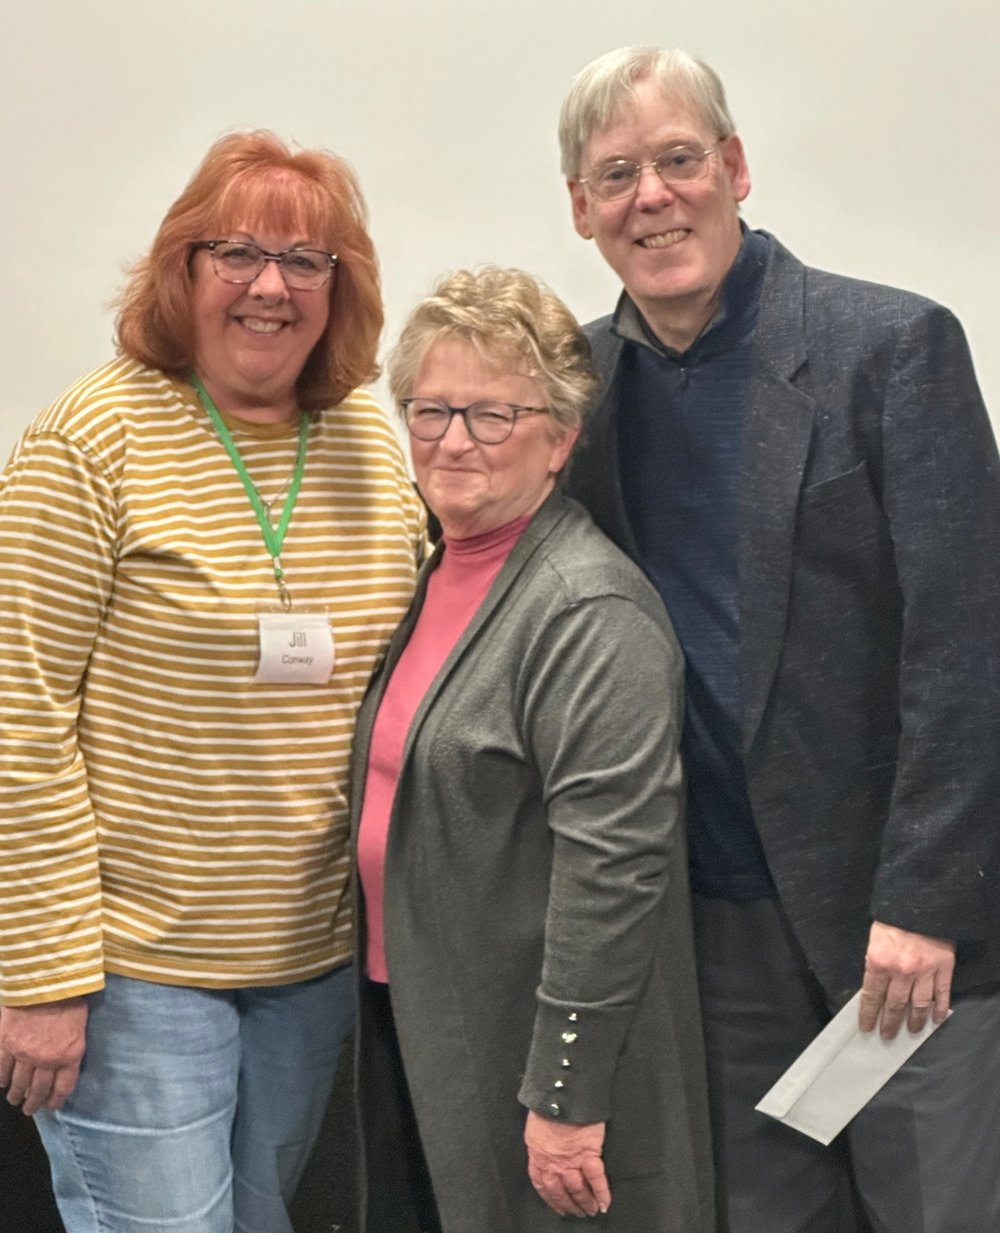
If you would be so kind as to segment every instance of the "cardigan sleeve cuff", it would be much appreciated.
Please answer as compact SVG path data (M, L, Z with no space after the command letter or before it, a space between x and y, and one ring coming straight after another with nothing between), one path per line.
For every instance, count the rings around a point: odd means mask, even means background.
M523 1105L548 1117L576 1124L586 1124L610 1120L611 1096L615 1073L634 1010L632 1005L596 1007L553 1000L540 995L525 1073L518 1097Z

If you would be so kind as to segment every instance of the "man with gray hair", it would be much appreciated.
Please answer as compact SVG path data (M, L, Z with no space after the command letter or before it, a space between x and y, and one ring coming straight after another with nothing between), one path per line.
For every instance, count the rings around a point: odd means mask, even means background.
M605 385L568 483L605 531L643 567L665 601L686 655L688 697L685 731L692 880L722 1233L984 1233L1000 1226L1000 466L963 333L950 312L915 295L806 268L773 237L742 224L738 208L751 189L747 161L716 73L686 53L634 47L605 55L578 74L563 108L559 135L576 231L596 244L625 287L614 313L588 327ZM921 1031L929 1016L941 1026L828 1148L753 1109L758 1100L859 986L861 1031Z

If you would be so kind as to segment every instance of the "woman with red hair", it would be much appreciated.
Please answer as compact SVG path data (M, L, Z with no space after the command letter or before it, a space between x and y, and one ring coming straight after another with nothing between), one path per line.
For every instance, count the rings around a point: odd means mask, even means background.
M347 164L323 150L291 150L269 132L245 132L218 140L163 221L148 255L134 267L119 306L118 357L77 382L26 430L0 482L0 688L2 692L0 841L8 907L0 924L0 1084L42 1132L67 1233L291 1233L287 1206L317 1131L352 1008L346 778L355 715L372 669L409 602L424 539L423 519L394 432L361 384L373 377L382 316L378 271L357 182Z

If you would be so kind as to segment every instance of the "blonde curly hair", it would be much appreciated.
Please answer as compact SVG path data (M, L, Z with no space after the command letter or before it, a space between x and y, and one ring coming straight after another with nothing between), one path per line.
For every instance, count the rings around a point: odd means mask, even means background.
M523 270L488 265L473 270L461 269L446 276L411 313L386 364L391 393L397 405L412 393L417 371L424 355L435 342L445 338L467 342L479 352L489 367L531 377L542 389L551 418L560 433L580 428L600 382L591 364L589 342L572 313L554 293Z

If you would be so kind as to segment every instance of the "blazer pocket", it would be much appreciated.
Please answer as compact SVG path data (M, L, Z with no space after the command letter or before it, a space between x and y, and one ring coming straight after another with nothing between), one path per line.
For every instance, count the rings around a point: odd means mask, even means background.
M819 559L830 557L840 560L853 556L860 550L882 552L888 543L888 528L874 492L866 463L862 462L850 470L802 488L798 508L796 542L801 561L817 563Z
M859 493L866 492L871 496L871 489L867 461L862 461L851 469L822 479L804 484L801 493L801 506L813 508L855 499Z

